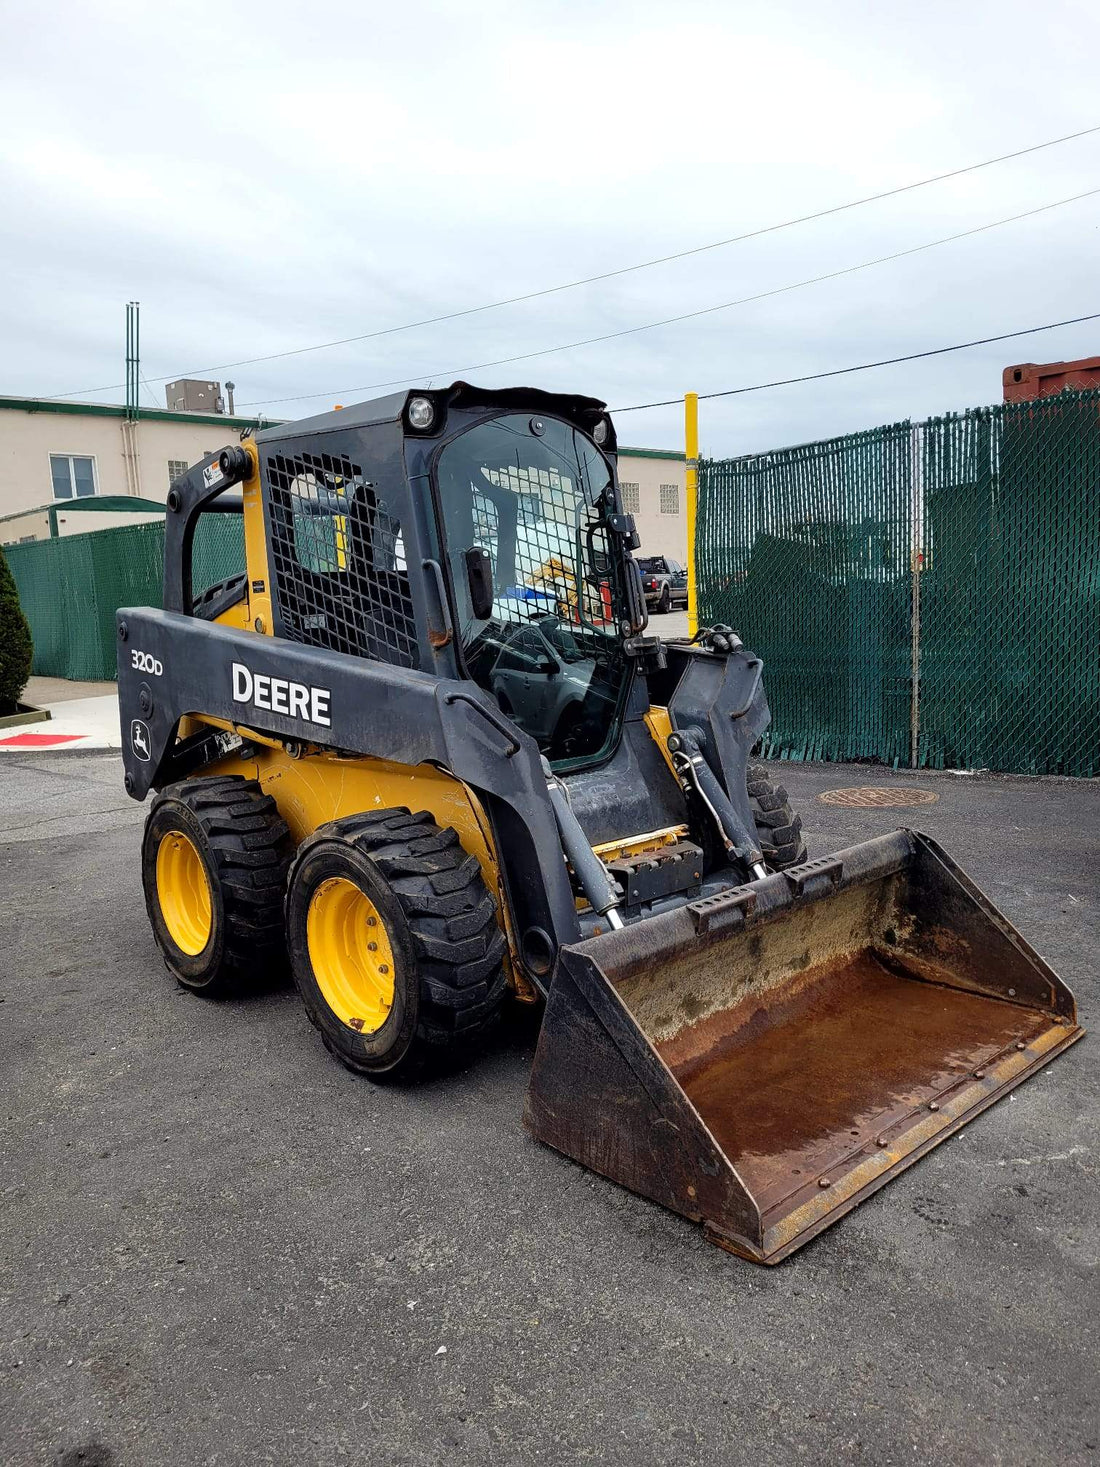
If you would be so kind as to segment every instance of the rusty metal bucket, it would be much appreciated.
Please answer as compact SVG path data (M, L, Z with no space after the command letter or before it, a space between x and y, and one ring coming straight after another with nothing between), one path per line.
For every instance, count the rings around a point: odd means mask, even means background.
M1080 1038L1072 993L936 843L917 832L901 830L562 950L551 989L527 1097L525 1123L535 1136L582 1164L704 1225L714 1242L745 1257L770 1264L780 1261Z

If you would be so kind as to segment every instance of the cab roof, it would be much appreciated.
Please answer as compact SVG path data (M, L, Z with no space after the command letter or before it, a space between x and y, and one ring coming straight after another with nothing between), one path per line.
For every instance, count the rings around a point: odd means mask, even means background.
M333 410L304 419L273 425L256 432L256 442L268 443L324 432L368 428L400 420L411 396L429 396L447 408L533 411L557 415L582 424L588 424L607 410L603 400L575 394L561 394L524 386L495 389L478 387L463 381L457 381L444 388L414 387L361 403Z

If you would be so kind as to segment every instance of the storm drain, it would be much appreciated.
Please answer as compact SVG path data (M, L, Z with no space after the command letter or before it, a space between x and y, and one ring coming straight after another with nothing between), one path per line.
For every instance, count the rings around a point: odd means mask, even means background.
M818 797L821 803L832 806L853 807L899 808L929 805L938 801L938 793L928 790L897 787L853 787L826 791Z

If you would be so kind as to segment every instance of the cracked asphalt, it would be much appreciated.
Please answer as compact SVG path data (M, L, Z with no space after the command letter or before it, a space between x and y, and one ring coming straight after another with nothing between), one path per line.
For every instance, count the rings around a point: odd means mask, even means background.
M218 1006L177 989L158 961L144 914L137 861L143 811L125 799L115 757L7 758L0 781L0 1453L6 1467L219 1467L223 1464L649 1463L1090 1463L1100 1461L1100 1098L1094 1037L1084 1041L780 1267L766 1271L715 1250L692 1225L587 1173L526 1137L519 1122L537 1023L514 1019L478 1065L417 1090L377 1089L329 1059L287 986ZM935 790L938 800L908 817L942 842L1076 991L1085 1024L1098 1021L1100 783L919 775L849 766L785 766L815 856L904 822L906 811L825 807L816 797L828 788L870 784Z

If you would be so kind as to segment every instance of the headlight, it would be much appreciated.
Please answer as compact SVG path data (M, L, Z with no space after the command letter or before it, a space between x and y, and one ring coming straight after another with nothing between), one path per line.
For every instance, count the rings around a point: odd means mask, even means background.
M415 396L410 399L407 406L407 416L410 426L418 431L428 431L432 426L435 419L435 407L431 399L423 396Z
M598 420L594 427L592 437L597 446L603 447L606 443L610 435L610 421L605 417Z

